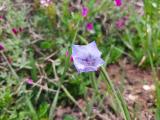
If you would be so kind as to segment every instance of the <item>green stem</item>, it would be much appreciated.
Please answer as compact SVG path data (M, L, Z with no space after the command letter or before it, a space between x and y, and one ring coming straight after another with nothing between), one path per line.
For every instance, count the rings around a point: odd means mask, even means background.
M51 106L51 108L49 114L49 120L53 120L54 118L54 114L55 116L54 112L56 108L57 103L60 90L60 87L59 87L56 94Z
M95 88L95 93L98 94L99 93L98 89L98 85L96 80L95 79L95 73L93 71L91 74L91 79L93 86L94 90Z
M61 87L65 93L75 105L77 105L84 114L87 115L87 114L83 108L81 108L81 107L76 101L74 98L65 87L64 85L61 85Z
M26 94L25 100L26 98L26 102L30 111L30 112L32 115L32 119L35 120L39 120L38 116L35 109L34 109L33 105L30 100L28 96Z
M10 64L7 58L3 52L1 52L2 56L5 60L6 61L8 66L12 72L12 73L15 77L16 79L20 79L19 78L15 71Z
M73 45L75 41L77 36L78 30L79 29L76 29L75 34L72 41L72 43ZM80 18L77 24L77 28L79 26L80 20Z
M107 81L108 85L113 93L113 94L115 97L120 108L120 110L121 110L125 120L131 120L129 112L125 102L121 94L120 93L119 89L117 93L113 85L109 76L104 67L101 67L101 70L103 74Z

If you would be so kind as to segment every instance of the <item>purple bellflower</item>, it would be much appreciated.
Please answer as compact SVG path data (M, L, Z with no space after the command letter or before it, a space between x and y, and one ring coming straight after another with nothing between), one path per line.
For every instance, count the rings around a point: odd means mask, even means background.
M96 70L105 63L103 59L101 58L101 54L102 54L98 49L95 41L92 42L87 45L73 45L72 48L72 56L74 64L76 68L79 73L84 72L98 71Z

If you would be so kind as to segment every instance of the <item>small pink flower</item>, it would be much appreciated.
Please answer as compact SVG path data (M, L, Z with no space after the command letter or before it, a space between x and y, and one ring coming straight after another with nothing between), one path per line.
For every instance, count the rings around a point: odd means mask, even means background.
M68 58L69 54L68 49L66 52L66 55ZM71 55L70 58L70 62L73 62L73 59Z
M117 20L115 24L117 28L121 30L122 28L123 30L129 18L127 17L129 16L125 16Z
M73 62L73 58L74 57L70 56L70 62Z
M3 20L5 18L2 16L0 16L0 20Z
M16 36L17 34L23 32L23 30L20 26L19 28L13 28L12 31Z
M48 7L51 2L51 0L40 0L40 4L45 7Z
M82 7L82 11L80 12L82 12L82 16L85 17L88 15L88 8L86 7Z
M120 19L116 21L116 27L119 29L123 29L125 25L125 23L123 19Z
M88 31L92 31L93 29L93 24L91 23L87 23L86 28Z
M16 36L18 34L18 30L15 28L13 28L12 31Z
M121 0L114 0L116 6L121 6L122 4Z
M125 27L126 21L126 20L122 18L116 21L116 27L119 29L123 29Z
M33 84L33 80L29 78L29 79L26 80L27 83L31 85Z
M4 46L0 43L0 51L4 50Z
M70 55L69 54L68 49L66 52L66 56Z

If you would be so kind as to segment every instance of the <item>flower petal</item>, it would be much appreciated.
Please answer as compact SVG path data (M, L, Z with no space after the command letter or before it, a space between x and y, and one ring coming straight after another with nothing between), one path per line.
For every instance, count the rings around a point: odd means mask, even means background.
M76 68L79 73L84 72L96 71L99 67L105 63L103 59L101 57L101 53L98 49L96 44L94 40L93 42L92 42L87 45L73 45L72 48L72 55L74 64Z

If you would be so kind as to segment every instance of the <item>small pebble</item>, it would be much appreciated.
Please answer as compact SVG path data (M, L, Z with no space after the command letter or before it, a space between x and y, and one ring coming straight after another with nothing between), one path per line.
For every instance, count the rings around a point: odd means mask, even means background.
M153 85L143 85L143 89L147 91L155 91L155 86Z

